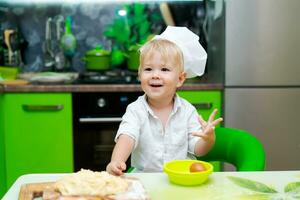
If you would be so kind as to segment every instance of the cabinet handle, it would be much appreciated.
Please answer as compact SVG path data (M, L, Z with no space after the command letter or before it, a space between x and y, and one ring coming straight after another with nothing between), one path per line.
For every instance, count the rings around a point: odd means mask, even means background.
M61 110L65 107L61 104L57 104L59 105L22 105L23 109L26 111L56 111Z
M210 102L204 102L200 103L193 103L192 105L197 109L211 109L212 107L212 103Z
M122 120L122 118L120 117L105 117L101 118L79 118L79 121L82 123L98 123L113 122L121 122Z

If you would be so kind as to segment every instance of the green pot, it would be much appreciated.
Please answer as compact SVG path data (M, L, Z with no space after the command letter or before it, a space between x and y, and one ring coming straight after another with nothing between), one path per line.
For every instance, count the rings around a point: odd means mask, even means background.
M13 80L16 79L18 74L20 70L19 71L19 67L4 66L0 66L0 80L3 79L9 80Z
M133 71L137 71L139 67L139 56L140 56L138 51L132 50L133 51L128 51L127 54L128 54L127 63L127 67L128 69Z
M87 70L95 71L99 71L108 70L111 68L110 62L111 60L111 56L110 52L102 49L95 48L95 49L88 51L82 59L85 63L85 66Z

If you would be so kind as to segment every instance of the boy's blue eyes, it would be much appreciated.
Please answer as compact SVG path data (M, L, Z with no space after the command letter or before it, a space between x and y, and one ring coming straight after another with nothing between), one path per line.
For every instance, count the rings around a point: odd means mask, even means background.
M166 68L161 68L161 71L170 71L170 69ZM144 71L152 71L152 68L145 68Z

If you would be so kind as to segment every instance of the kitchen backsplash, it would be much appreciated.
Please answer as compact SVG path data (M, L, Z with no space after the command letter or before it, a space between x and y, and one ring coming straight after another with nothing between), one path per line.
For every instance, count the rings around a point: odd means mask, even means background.
M22 61L21 70L24 72L37 71L41 71L45 70L45 44L46 24L47 20L51 17L54 24L59 19L65 19L69 16L72 18L71 29L77 41L76 50L72 58L71 71L76 71L80 72L85 71L85 64L82 59L87 51L93 49L98 45L102 45L104 49L111 50L112 40L104 37L103 32L106 26L112 23L116 17L117 11L124 7L124 3L107 3L80 3L72 4L68 3L56 4L34 3L22 4L4 3L0 1L0 24L2 47L6 48L4 37L4 30L9 29L17 30L23 40L19 48L23 48L22 53ZM206 48L207 39L204 34L203 27L204 21L207 17L206 6L203 1L197 2L183 2L169 3L176 25L181 26L187 26L200 36L200 42ZM156 13L158 17L150 25L151 33L155 34L159 34L165 29L166 25L160 11L159 2L146 2L147 14ZM62 27L62 35L64 32L64 24Z
M94 4L89 3L85 4L48 5L42 4L18 5L0 5L0 12L1 30L10 29L18 29L24 38L28 43L25 50L23 71L41 71L44 66L45 44L45 32L46 22L49 17L53 19L57 18L60 15L64 17L71 16L72 18L72 32L77 40L77 44L72 66L76 71L80 71L84 70L84 63L81 59L86 51L93 48L97 45L101 44L105 48L110 48L111 41L103 37L104 28L107 24L111 23L116 14L116 10L122 7L122 5L114 4ZM154 6L150 9L156 9Z

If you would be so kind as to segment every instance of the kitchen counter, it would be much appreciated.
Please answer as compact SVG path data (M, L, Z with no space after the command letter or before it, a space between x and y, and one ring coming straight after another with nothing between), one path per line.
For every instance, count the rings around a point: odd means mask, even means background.
M142 91L139 84L68 84L70 85L62 84L30 84L26 85L0 85L0 93L14 93L19 92L17 93L38 92L121 92L119 91L126 92L131 92ZM186 83L178 90L223 90L223 84L217 83Z
M126 176L130 176L138 178L142 183L149 194L152 200L170 199L175 200L179 200L184 199L188 200L201 199L212 199L216 200L231 199L293 199L299 197L299 187L300 171L263 171L261 172L215 172L209 176L208 181L201 185L188 187L173 184L169 182L166 174L162 173L136 173L126 174ZM66 174L29 174L19 177L9 190L5 195L2 200L11 200L18 199L18 197L21 185L28 183L34 183L54 181Z

